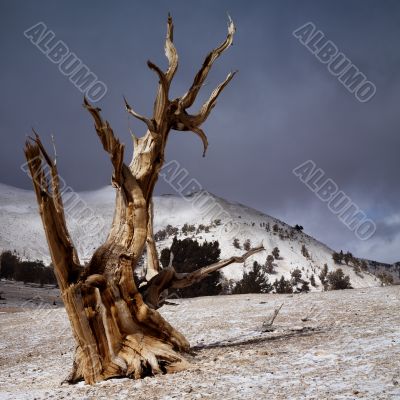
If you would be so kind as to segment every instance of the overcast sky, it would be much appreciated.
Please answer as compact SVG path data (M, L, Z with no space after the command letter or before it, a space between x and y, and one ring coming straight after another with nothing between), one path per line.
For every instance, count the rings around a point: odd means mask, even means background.
M163 50L167 12L171 11L175 26L175 42L180 58L180 65L172 89L172 97L184 93L207 52L226 37L227 11L231 15L237 28L233 46L215 63L195 109L231 69L240 71L220 97L217 105L204 127L210 143L206 158L202 158L202 144L196 136L188 133L172 132L167 149L167 160L178 160L203 187L219 196L246 204L292 224L300 223L306 232L336 249L349 250L359 256L390 262L400 261L399 157L400 139L400 7L399 1L296 1L168 1L141 2L137 1L51 1L29 2L0 0L0 83L2 98L0 111L1 129L0 182L31 190L31 182L19 169L24 160L22 149L27 134L33 126L48 144L50 135L54 133L58 154L59 172L69 185L78 191L98 188L109 184L111 167L94 131L91 118L81 106L83 95L22 33L41 21L107 85L108 91L98 104L129 152L131 144L129 126L140 136L145 127L127 116L123 106L122 95L142 114L151 114L156 86L154 74L145 66L148 58L165 67ZM361 242L292 172L293 168L310 159L377 224L377 230L371 239ZM310 21L330 39L376 87L376 94L369 102L359 102L291 32ZM165 182L160 181L156 190L158 194L173 191Z

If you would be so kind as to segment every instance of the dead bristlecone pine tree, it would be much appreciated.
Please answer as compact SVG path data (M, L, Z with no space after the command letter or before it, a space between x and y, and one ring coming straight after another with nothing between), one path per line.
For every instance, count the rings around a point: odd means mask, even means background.
M82 380L89 384L113 377L141 378L145 376L182 370L187 366L184 355L190 347L186 338L166 321L156 310L161 306L167 290L184 288L196 283L211 273L232 263L243 262L254 253L263 250L262 246L251 249L242 256L229 258L190 273L179 274L175 272L172 259L168 268L160 269L153 233L152 199L154 187L165 158L165 148L171 130L196 133L202 141L205 153L208 143L207 138L201 127L208 117L222 91L234 77L234 73L229 73L225 80L215 88L197 114L191 114L187 111L193 104L214 62L232 43L235 27L230 19L227 38L207 55L189 90L181 97L170 100L169 89L178 66L178 55L173 43L173 22L169 15L165 45L165 53L168 60L168 68L164 71L149 61L148 66L156 75L159 81L152 117L148 118L135 112L125 99L126 111L146 124L147 130L143 137L133 137L134 147L132 162L128 165L124 163L124 147L114 133L109 123L103 119L100 109L92 105L85 99L84 106L93 117L96 132L104 149L111 161L113 169L112 184L116 192L116 200L113 222L106 241L96 250L88 264L81 264L67 228L56 162L46 151L37 133L26 143L25 151L56 276L76 344L73 366L67 381L73 383ZM147 283L139 288L135 285L134 272L145 248L147 252Z

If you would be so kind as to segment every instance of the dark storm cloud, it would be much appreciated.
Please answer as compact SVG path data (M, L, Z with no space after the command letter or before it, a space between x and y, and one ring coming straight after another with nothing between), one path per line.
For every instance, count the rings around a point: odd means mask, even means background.
M30 189L30 182L18 168L23 162L22 144L33 125L45 139L55 134L60 174L75 190L92 189L108 184L111 168L94 132L91 119L81 107L82 94L22 33L41 20L108 86L108 92L99 104L116 132L130 148L129 126L139 135L145 128L128 117L123 109L122 94L140 112L150 114L156 86L155 78L145 65L147 59L165 66L163 51L166 14L171 11L175 24L175 41L180 57L180 64L171 95L180 95L186 90L207 52L226 37L227 10L238 25L234 45L214 66L197 106L226 75L229 70L238 69L239 73L221 96L216 107L204 127L211 145L204 160L200 141L193 134L173 132L167 150L167 160L176 159L206 188L217 195L244 203L292 223L301 223L306 231L334 248L348 249L361 256L392 262L399 260L399 226L395 223L399 210L398 158L400 119L400 52L398 47L400 4L395 1L279 1L201 1L142 2L122 1L115 3L102 1L68 2L0 2L0 44L2 49L0 82L2 87L0 182ZM293 168L308 159L312 160L377 223L378 228L372 239L362 243L292 173ZM291 33L309 21L313 22L377 87L376 95L367 103L359 103ZM156 192L172 192L168 186L160 180Z

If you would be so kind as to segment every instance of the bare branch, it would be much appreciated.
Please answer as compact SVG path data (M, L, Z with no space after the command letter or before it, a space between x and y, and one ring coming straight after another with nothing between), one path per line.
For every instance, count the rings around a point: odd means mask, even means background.
M193 105L198 93L206 78L215 60L228 48L232 45L233 41L233 37L236 29L234 23L229 17L228 31L228 35L224 42L219 46L210 52L205 59L201 68L196 75L193 82L191 87L185 95L180 98L179 104L181 109L185 109Z
M202 129L197 127L193 127L191 130L196 134L199 136L203 143L203 156L204 158L208 147L208 141L207 137Z
M123 189L117 191L116 208L113 219L112 226L107 241L111 241L118 242L122 249L132 248L132 251L138 252L137 248L141 248L141 242L145 241L147 222L147 218L144 216L146 212L146 202L143 196L143 192L135 177L127 165L123 162L124 150L124 145L119 142L108 122L103 120L100 114L100 109L92 106L85 98L84 106L92 115L94 119L96 131L104 147L105 151L109 153L114 169L112 181L114 185L117 189ZM108 245L102 246L95 252L89 265L95 265L99 255L108 251ZM132 236L127 240L124 236L119 234L119 230L125 225ZM127 219L129 215L133 215L134 211L144 217L135 219L135 226ZM137 234L133 235L133 227Z
M159 78L159 87L157 95L154 104L153 118L157 121L160 122L167 108L168 104L168 99L169 83L167 80L166 76L162 70L156 65L150 61L148 61L147 64L150 69L156 72Z
M203 141L204 147L204 156L208 144L207 139L203 131L199 128L205 121L216 104L217 99L220 94L227 85L232 79L236 73L236 71L228 74L227 78L219 85L215 88L211 94L209 99L204 103L200 110L198 114L194 115L188 114L185 110L181 110L178 114L175 115L175 121L171 128L179 131L185 131L189 130L194 132L200 136Z
M119 139L115 136L113 131L108 122L103 120L100 114L101 109L93 106L84 97L84 107L89 111L93 118L95 122L95 128L98 135L103 145L104 150L109 153L114 169L113 177L112 181L115 186L120 187L122 186L122 171L124 152L124 145L120 143Z
M49 189L49 183L44 172L42 164L43 159L42 158L43 156L40 150L39 145L35 142L35 138L29 136L30 141L28 140L25 142L25 146L24 150L30 172L31 177L36 194L38 198L45 195L49 197L51 196ZM35 143L36 144L32 144L31 141Z
M272 315L269 320L265 320L262 325L262 332L271 332L275 330L273 326L273 324L283 305L283 302L280 306L275 309Z
M200 110L200 111L197 115L193 116L193 123L199 126L207 119L211 111L216 104L217 99L220 94L228 84L233 78L238 71L234 71L229 73L224 81L221 83L214 89L209 98L203 105Z
M57 153L56 148L54 135L51 135L53 148L54 156L54 165L56 165L57 161Z
M171 129L182 131L192 131L200 137L203 143L203 156L204 158L208 145L208 139L204 132L200 127L203 122L207 119L216 102L219 95L232 79L237 71L229 73L225 80L214 89L209 98L200 109L199 113L195 115L191 115L186 112L186 108L190 107L194 102L198 93L204 82L215 60L232 44L235 27L229 15L228 34L226 40L218 47L209 53L204 62L200 70L196 75L192 84L189 90L185 95L171 103L177 102L175 111L171 116Z
M199 136L203 143L203 158L205 155L206 151L208 147L208 140L206 135L202 129L197 125L196 117L190 115L186 113L183 109L180 113L174 116L175 117L171 125L171 129L179 131L191 131L195 133L195 134Z
M156 132L156 125L154 120L143 116L134 111L128 103L124 96L124 98L125 106L128 113L145 123L150 131L152 132Z
M30 139L35 142L39 149L41 154L50 168L51 179L52 195L55 207L57 212L64 221L65 223L65 218L63 205L61 193L58 173L56 165L56 161L53 162L47 152L43 145L39 136L34 129L31 130L35 133L35 138ZM54 137L53 142L54 152L56 152L54 142ZM47 178L43 177L42 182L44 178L47 182ZM45 185L48 186L48 184Z
M260 246L251 249L246 253L241 256L234 256L229 258L199 269L191 273L185 274L177 274L177 279L171 286L171 288L182 288L187 287L203 279L210 274L224 267L233 263L243 263L247 258L265 249L262 244Z
M34 132L36 137L31 139L34 143L27 141L24 150L34 187L41 216L47 239L59 286L63 290L72 282L77 279L81 271L78 256L68 231L66 224L62 199L60 191L58 174L56 166L51 160L42 143L39 136ZM49 192L49 183L43 167L43 160L50 166L52 193Z
M173 30L174 28L172 18L170 14L168 14L167 28L167 32L165 44L165 54L169 62L169 67L165 74L167 81L171 82L176 72L178 65L178 55L175 47L173 43Z
M29 138L36 143L41 153L49 167L52 168L54 167L53 162L45 149L41 141L39 136L36 131L32 128L33 134L34 132L35 137L31 137L31 135Z
M159 273L150 280L143 290L143 297L147 305L152 308L156 308L160 307L160 297L165 290L172 288L179 289L187 287L202 280L212 273L220 269L233 263L242 263L251 256L265 249L261 244L260 246L253 248L241 256L236 256L229 258L199 269L191 273L177 273L172 266L162 269Z

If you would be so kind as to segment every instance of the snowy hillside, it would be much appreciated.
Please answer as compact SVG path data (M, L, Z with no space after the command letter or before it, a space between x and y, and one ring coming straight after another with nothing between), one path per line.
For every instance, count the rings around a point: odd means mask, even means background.
M317 286L311 290L322 290L318 275L325 262L330 270L337 268L332 259L332 249L309 236L274 218L240 204L230 202L212 195L207 198L200 198L195 194L183 198L175 195L165 195L154 198L154 231L158 239L157 244L159 250L170 245L176 232L179 238L194 237L201 241L219 241L221 250L221 258L244 254L244 242L249 240L252 247L263 243L266 250L249 259L245 268L249 268L255 259L264 265L267 256L275 247L279 248L281 258L274 260L275 273L270 276L271 282L283 275L287 278L296 267L302 270L303 278L309 279L314 274ZM33 192L0 184L0 250L14 250L26 259L37 259L49 262L49 255ZM82 262L89 260L93 251L105 238L112 219L114 207L114 191L111 186L95 191L83 192L65 199L67 221L75 244ZM345 273L349 275L353 287L364 287L379 286L381 281L368 272L355 273L352 267L341 265ZM237 280L241 278L243 273L243 265L233 264L222 270L226 278ZM237 238L240 248L235 247L232 242ZM303 255L304 251L303 244L308 252L308 257Z

